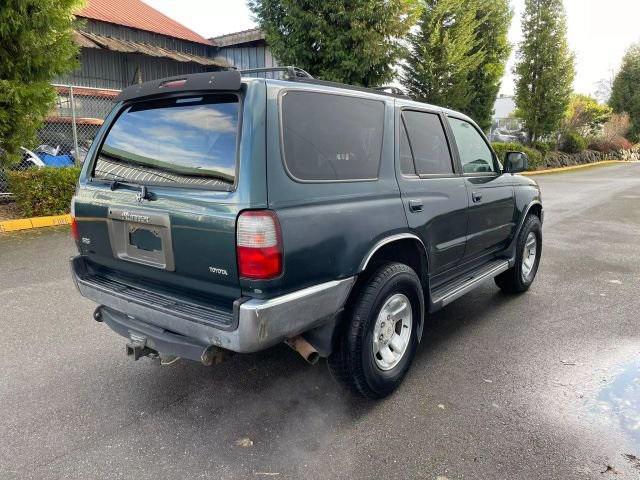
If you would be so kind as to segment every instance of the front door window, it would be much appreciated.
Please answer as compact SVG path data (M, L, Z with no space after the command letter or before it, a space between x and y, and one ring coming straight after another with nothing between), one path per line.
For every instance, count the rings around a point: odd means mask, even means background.
M463 170L463 173L490 173L496 171L494 162L493 153L481 135L471 123L460 119L448 117L448 120L452 129L456 142Z

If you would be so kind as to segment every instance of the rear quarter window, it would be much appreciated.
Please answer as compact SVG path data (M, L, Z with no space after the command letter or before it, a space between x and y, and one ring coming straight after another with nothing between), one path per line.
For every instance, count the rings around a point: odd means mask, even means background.
M282 146L286 168L295 179L305 181L338 181L377 180L382 148L384 115L385 104L381 101L344 95L301 91L288 91L281 98Z

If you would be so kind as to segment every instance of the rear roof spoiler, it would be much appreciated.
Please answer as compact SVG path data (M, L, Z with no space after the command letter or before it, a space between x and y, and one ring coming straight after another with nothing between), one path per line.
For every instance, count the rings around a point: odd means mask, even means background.
M237 71L218 71L193 74L164 78L130 86L122 90L115 100L120 101L156 96L168 93L187 91L204 91L211 90L238 91L241 87L241 74Z

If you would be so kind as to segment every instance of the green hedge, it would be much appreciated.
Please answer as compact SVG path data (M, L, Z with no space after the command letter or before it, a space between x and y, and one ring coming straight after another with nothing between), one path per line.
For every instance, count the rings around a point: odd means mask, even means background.
M74 193L80 172L80 167L55 168L51 167L35 168L23 171L8 172L9 188L14 195L15 200L23 215L27 217L43 216L64 214L69 212L71 199Z
M560 146L560 150L565 153L573 154L582 152L587 149L588 144L587 140L577 132L567 132Z
M511 151L520 151L526 153L529 159L529 170L533 170L543 165L544 155L536 149L530 148L518 143L510 143L494 142L492 145L500 161L504 164L504 157L506 152Z

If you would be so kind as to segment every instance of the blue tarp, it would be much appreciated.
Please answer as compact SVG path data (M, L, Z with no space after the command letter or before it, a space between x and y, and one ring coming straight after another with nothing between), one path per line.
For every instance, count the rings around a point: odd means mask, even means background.
M40 152L38 152L38 156L46 166L57 167L64 167L73 166L74 164L72 157L69 155L59 155L55 156Z

